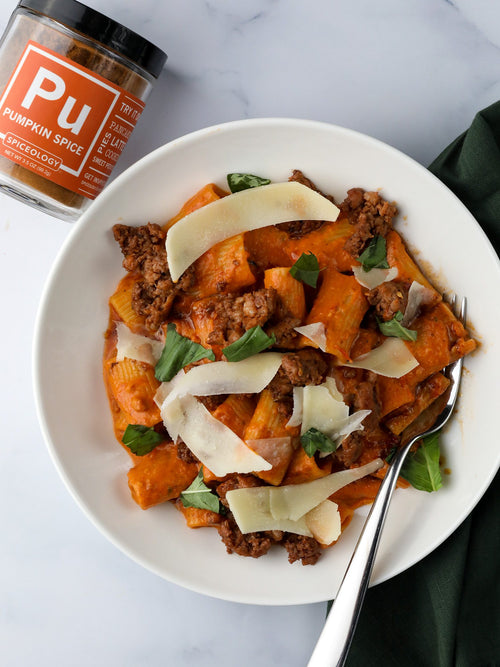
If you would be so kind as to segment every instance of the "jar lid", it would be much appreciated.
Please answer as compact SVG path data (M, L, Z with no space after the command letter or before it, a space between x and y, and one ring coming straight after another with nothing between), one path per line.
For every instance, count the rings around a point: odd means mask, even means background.
M18 7L27 8L59 21L68 27L76 30L112 49L134 62L157 79L165 63L167 56L164 52L153 44L136 33L101 13L75 0L19 0Z

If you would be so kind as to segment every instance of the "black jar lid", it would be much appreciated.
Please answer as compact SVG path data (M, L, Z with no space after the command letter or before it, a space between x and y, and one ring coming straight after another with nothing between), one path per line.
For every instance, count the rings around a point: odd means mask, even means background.
M75 0L20 0L17 7L30 9L60 22L68 27L86 35L91 38L112 49L135 63L156 78L159 76L167 58L166 54L153 44L136 33L101 13Z

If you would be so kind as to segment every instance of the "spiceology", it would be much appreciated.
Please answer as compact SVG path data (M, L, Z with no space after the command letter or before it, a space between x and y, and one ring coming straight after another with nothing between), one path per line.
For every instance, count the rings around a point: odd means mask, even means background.
M103 188L145 106L145 101L167 58L160 49L120 24L74 0L20 0L12 16L0 46L0 188L34 206L66 219L76 219Z

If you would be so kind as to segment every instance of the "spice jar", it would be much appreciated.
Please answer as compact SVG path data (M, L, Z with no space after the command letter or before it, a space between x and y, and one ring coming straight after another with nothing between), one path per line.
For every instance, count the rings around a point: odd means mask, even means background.
M76 219L103 188L145 105L145 101L166 60L166 55L158 48L132 31L100 13L74 0L19 0L0 43L0 189L33 206L63 219Z

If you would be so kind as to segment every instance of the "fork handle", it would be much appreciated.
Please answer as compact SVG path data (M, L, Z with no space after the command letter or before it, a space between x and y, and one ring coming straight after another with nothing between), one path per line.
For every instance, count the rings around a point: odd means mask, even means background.
M307 667L342 667L345 662L352 640L370 578L388 508L403 462L414 440L397 452L382 482L340 586L318 641Z

